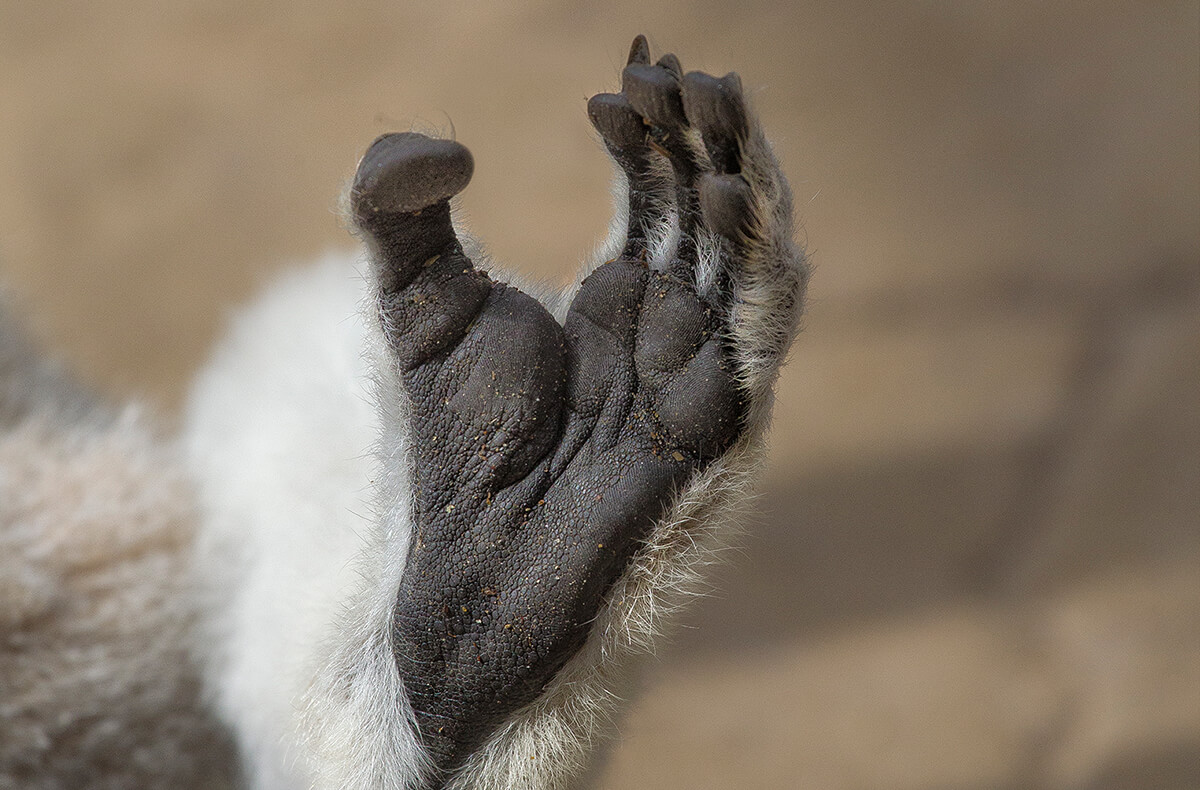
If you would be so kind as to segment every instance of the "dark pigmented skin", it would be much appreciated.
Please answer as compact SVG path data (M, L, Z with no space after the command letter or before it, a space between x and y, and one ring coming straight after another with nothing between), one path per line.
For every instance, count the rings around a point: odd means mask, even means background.
M745 406L721 335L723 308L698 297L687 273L692 261L677 261L664 272L649 270L634 216L623 257L600 267L584 281L561 327L537 301L477 270L464 254L451 226L448 198L467 185L473 163L462 145L409 134L384 136L371 147L361 163L351 198L356 221L372 248L383 329L412 403L415 479L414 532L392 619L396 663L415 713L421 738L436 762L440 784L514 711L536 699L563 664L580 649L609 589L686 479L729 448L741 432ZM594 98L588 110L617 161L631 170L631 211L645 207L633 174L654 152L636 103L663 107L667 123L684 124L677 59L651 67L641 38L631 52L632 67L643 72L634 102L621 94ZM680 188L692 197L686 222L700 222L693 161L672 162L690 180ZM672 145L671 156L686 156Z

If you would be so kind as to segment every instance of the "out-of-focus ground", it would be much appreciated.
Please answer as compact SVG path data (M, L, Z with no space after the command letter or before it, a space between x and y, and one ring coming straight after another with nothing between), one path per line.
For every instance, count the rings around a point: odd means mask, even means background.
M230 310L281 268L351 242L335 216L335 197L369 140L386 129L451 128L476 153L477 176L463 198L474 228L504 262L561 281L607 226L609 166L584 117L586 97L614 86L632 35L680 53L686 67L743 74L792 181L816 270L807 325L780 384L771 465L758 518L737 555L654 669L601 778L603 788L1194 789L1200 786L1200 6L1196 2L1102 4L718 2L343 4L227 2L99 3L0 4L0 272L51 346L112 394L142 393L171 414Z

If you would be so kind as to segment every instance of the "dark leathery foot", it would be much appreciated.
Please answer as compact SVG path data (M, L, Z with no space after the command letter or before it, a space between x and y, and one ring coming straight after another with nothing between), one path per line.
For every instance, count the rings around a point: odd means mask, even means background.
M589 117L630 182L629 229L623 257L598 267L581 285L561 327L536 301L476 270L454 235L447 201L471 179L471 156L460 144L409 135L384 136L363 157L352 197L356 220L371 242L378 280L381 319L411 401L415 524L392 618L395 659L424 742L444 782L513 712L534 701L585 641L612 586L687 480L728 450L742 433L747 406L728 349L727 306L697 294L692 269L700 264L688 229L702 223L730 238L746 223L749 202L738 159L746 118L736 78L684 77L677 58L667 55L654 66L641 36L632 45L622 93L597 95L588 102ZM662 224L677 210L683 238L667 271L650 271L644 229Z
M560 335L515 303L491 320L491 300L454 351L431 358L406 377L415 403L417 526L394 612L396 657L424 741L443 772L452 772L510 713L536 699L563 664L580 648L608 591L682 482L733 443L740 430L744 407L718 338L719 315L685 284L636 262L616 261L601 267L583 283Z

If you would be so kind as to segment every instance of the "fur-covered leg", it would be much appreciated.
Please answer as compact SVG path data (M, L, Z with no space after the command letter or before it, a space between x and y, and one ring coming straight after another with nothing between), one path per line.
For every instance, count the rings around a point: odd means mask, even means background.
M27 337L24 329L11 314L0 289L0 432L38 413L65 426L89 417L95 417L101 413L97 396L84 388L59 364L43 355Z

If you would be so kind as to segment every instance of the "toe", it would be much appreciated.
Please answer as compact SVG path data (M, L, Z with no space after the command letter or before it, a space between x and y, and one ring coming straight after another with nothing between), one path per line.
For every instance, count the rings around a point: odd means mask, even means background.
M689 122L700 131L716 171L724 173L735 173L740 171L739 152L741 143L747 136L748 122L740 78L732 72L719 79L702 72L690 72L682 80L682 102Z
M603 93L592 97L588 103L588 115L593 125L610 145L623 149L644 145L646 129L641 117L626 97L620 94Z
M382 136L373 143L359 163L352 192L353 209L361 221L380 213L400 213L413 212L458 194L467 186L473 173L474 161L468 149L455 141L435 139L414 133L395 133Z
M625 68L622 77L622 93L627 96L634 109L644 117L647 123L665 129L676 129L687 125L682 102L679 77L669 68L659 65L634 64Z
M639 34L633 39L627 61L627 65L638 64L648 64L650 61L650 53L647 40L644 35Z
M667 53L658 60L656 65L669 71L675 76L677 80L681 80L683 76L683 72L681 64L677 56L672 53Z

